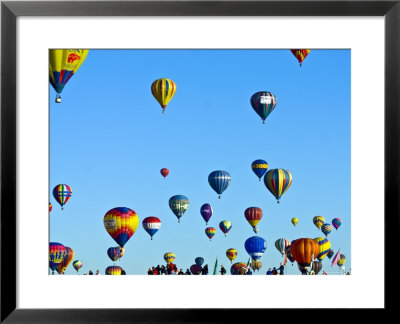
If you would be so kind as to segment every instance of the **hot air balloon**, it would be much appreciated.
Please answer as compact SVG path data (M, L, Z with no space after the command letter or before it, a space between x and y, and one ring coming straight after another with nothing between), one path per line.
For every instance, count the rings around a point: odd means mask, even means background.
M172 211L178 219L178 223L180 222L180 218L184 215L189 206L189 200L186 196L182 195L175 195L169 199L169 206Z
M254 161L253 160L251 167L253 171L259 179L260 182L261 180L261 179L267 171L268 167L268 163L266 161L259 159Z
M329 249L327 253L328 258L331 259L331 258L334 254L334 251L331 249Z
M61 205L61 209L63 209L63 207L69 200L72 194L72 190L71 190L70 186L69 186L65 184L60 184L56 186L55 186L53 190L53 195L56 201Z
M330 225L331 224L325 223L321 226L321 231L326 235L324 236L328 236L331 232L332 230L332 226Z
M291 49L292 54L296 57L301 67L303 61L307 56L311 50L309 49Z
M314 271L316 275L319 273L322 268L322 262L320 261L313 261L312 264L312 271Z
M226 250L226 254L227 258L231 261L232 264L232 261L236 258L238 253L236 249L232 248L230 248Z
M317 256L318 261L322 261L328 253L331 246L331 245L328 239L326 238L320 237L318 237L314 239L319 245L319 252Z
M76 260L73 262L73 266L76 271L79 272L79 270L83 265L81 261L80 260Z
M211 205L207 203L206 203L201 206L200 212L207 225L209 220L211 217L213 213L213 210Z
M285 250L287 246L290 246L290 241L285 238L281 238L275 241L275 245L276 249L280 252L282 256L285 254Z
M54 89L57 93L56 99L56 103L61 103L61 98L60 94L67 83L70 79L77 71L85 60L88 54L89 50L85 49L51 49L49 52L49 71L50 83Z
M256 260L261 258L267 247L267 245L266 241L262 238L258 236L252 236L246 240L244 245L247 252L249 254L252 259Z
M293 267L293 262L295 262L295 258L294 260L292 253L291 255L290 245L285 248L285 252L287 257L290 261L291 263L292 261L292 265Z
M142 221L142 225L146 232L150 235L152 241L153 238L153 235L159 230L161 226L161 222L159 218L152 216L148 217L147 217Z
M282 169L271 169L265 174L264 179L264 183L268 190L275 196L278 203L282 195L287 191L290 186L292 182L292 175L290 171Z
M110 266L106 268L105 273L107 275L121 275L122 271L122 268L119 266Z
M125 248L121 247L119 247L120 251L120 255L119 258L120 258L124 255L125 251Z
M121 270L121 275L126 275L126 273L124 269Z
M227 171L220 170L216 170L216 171L211 172L208 177L208 180L209 184L216 193L219 194L219 198L221 198L221 194L227 189L230 184L231 180L231 177Z
M190 270L193 275L200 275L202 270L202 266L197 264L194 264L190 266Z
M221 230L225 235L226 237L226 234L230 231L232 226L231 221L227 220L224 220L219 223L219 226Z
M243 262L238 262L236 263L235 263L231 266L230 271L232 275L239 275L240 273L240 269L242 268L246 270L247 268L247 264Z
M340 218L336 218L332 219L332 224L335 228L337 230L340 226L342 222Z
M115 262L116 261L119 259L120 259L120 248L118 247L110 247L107 251L107 253L110 259Z
M138 226L139 222L139 218L135 211L126 207L117 207L108 211L105 215L103 221L105 228L109 234L115 241L120 247L123 247L132 236L135 232Z
M74 252L72 249L72 248L65 246L66 250L66 254L63 259L58 265L56 269L59 274L63 274L66 270L71 262L74 256Z
M265 124L265 120L268 116L274 109L277 103L277 99L271 92L265 91L260 91L262 92L257 92L253 94L250 100L251 105L255 112L259 115L263 122L263 124Z
M338 266L340 267L344 265L346 261L346 259L345 255L341 254L340 253L340 257L337 263Z
M212 227L207 227L205 230L205 234L207 235L210 240L211 242L211 240L215 234L216 233L216 229Z
M57 267L63 260L67 253L66 247L63 244L55 242L50 242L49 245L49 265L51 269L53 274Z
M195 259L195 263L198 265L202 266L202 265L204 262L204 258L200 257L196 257Z
M171 80L166 78L162 78L153 82L151 86L151 91L154 97L159 103L161 106L163 110L163 114L167 105L172 98L175 94L176 90L176 83Z
M256 233L258 232L256 227L263 215L262 209L257 207L250 207L245 210L244 215L249 224L252 226L254 232Z
M52 205L50 201L49 204L49 214L52 210Z
M290 249L292 255L295 260L298 264L299 268L302 272L307 270L313 260L318 256L319 252L319 244L312 239L308 238L301 238L291 242Z
M176 257L174 253L170 252L168 252L164 254L164 260L165 260L167 264L173 263L175 259L175 257Z
M160 171L161 174L164 178L165 179L169 173L169 169L165 168L162 168Z
M255 271L255 270L259 271L262 266L262 265L261 261L257 259L258 260L253 260L252 258L250 266L253 271Z
M323 224L324 224L325 220L323 216L316 216L313 218L313 222L315 226L319 229L320 229Z
M292 218L291 221L294 226L296 226L298 222L298 218Z

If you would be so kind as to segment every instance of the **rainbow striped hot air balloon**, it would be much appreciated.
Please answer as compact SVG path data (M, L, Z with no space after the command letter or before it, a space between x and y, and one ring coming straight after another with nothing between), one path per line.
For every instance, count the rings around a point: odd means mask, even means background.
M328 253L330 249L331 245L328 239L326 238L320 237L316 237L318 238L314 238L314 242L315 240L319 245L319 253L316 258L320 261L322 261ZM333 254L333 251L332 252Z
M221 230L225 235L225 237L227 233L231 230L232 226L232 225L231 221L227 220L224 220L219 223L219 226Z
M340 227L342 222L340 218L336 218L332 219L332 225L334 226L336 230Z
M164 260L165 260L167 264L173 263L176 257L174 253L172 252L168 252L164 254Z
M85 49L51 49L49 52L49 71L50 83L56 92L57 93L56 100L57 103L61 102L61 98L60 94L64 88L66 84L77 71L85 60L88 54L89 50Z
M165 110L165 109L169 102L175 94L176 92L176 87L177 89L175 82L169 79L165 78L161 78L154 81L151 86L151 91L154 97L159 103L161 106L163 110L162 111L164 114Z
M313 218L313 222L315 226L319 229L320 229L323 224L324 224L325 220L323 216L316 216Z
M267 171L268 167L268 163L266 161L259 159L254 161L253 160L251 167L253 171L259 179L260 182L261 180L261 179Z
M260 91L262 92L258 92L254 93L250 99L250 101L251 105L255 112L259 115L263 122L263 124L265 124L265 120L274 109L277 103L277 99L271 92L267 91Z
M119 266L110 266L106 268L105 273L107 275L121 275L122 271L122 268Z
M135 232L138 226L139 218L135 211L126 207L117 207L109 210L105 215L103 221L105 228L109 234L115 241L120 247L123 247L132 236Z
M64 273L68 267L72 260L74 256L74 252L72 249L72 248L65 246L66 252L66 253L63 259L58 265L56 269L59 274L64 274Z
M189 198L183 195L174 195L176 196L172 196L169 200L169 206L171 210L175 215L178 219L178 223L180 223L180 219L184 214L188 208L189 206Z
M292 183L292 175L290 171L277 168L279 169L272 169L267 172L264 177L264 183L268 190L275 196L278 204L281 197L288 189Z
M237 250L233 248L230 248L226 250L226 255L228 259L232 262L237 256L238 252Z
M55 242L50 242L49 245L49 266L53 273L53 274L57 267L63 260L67 253L66 247L63 244Z
M258 229L256 227L261 219L263 215L262 209L258 207L249 207L244 211L244 215L247 221L252 227L254 232L257 233L258 233Z
M152 240L155 233L159 230L161 226L161 222L159 218L152 216L148 217L147 217L142 221L142 225L146 232L150 235L151 239Z
M210 240L211 242L211 240L214 236L216 232L216 229L212 227L208 227L205 229L205 233Z
M65 184L60 184L56 186L55 186L53 190L53 195L56 201L60 204L61 208L62 210L63 208L63 206L68 202L72 195L72 192L71 187Z
M76 271L79 272L79 270L83 265L81 261L80 260L76 260L73 262L73 266Z
M324 236L328 236L331 232L332 230L332 226L330 225L331 224L325 223L321 226L321 231L326 235Z
M291 49L292 54L295 56L298 61L300 65L301 67L302 65L302 63L307 56L310 52L312 50L308 49Z

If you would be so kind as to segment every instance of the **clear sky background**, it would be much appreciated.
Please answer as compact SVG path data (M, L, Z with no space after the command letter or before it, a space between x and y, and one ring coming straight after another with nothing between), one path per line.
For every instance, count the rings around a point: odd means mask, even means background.
M164 252L175 252L177 266L185 271L198 256L203 256L211 274L217 257L219 269L222 263L229 272L231 264L224 252L230 247L239 250L235 262L247 262L249 257L243 245L247 238L255 235L244 216L245 209L252 206L260 207L264 214L258 225L259 235L267 241L267 249L261 259L262 267L255 275L264 275L269 267L277 267L284 259L275 247L274 242L280 238L295 239L325 237L312 223L313 216L322 215L329 224L334 217L341 217L342 225L337 231L333 228L328 238L335 253L339 250L346 256L345 270L351 269L350 160L350 50L312 50L301 67L289 50L90 50L86 60L61 93L62 103L55 104L55 90L50 85L50 179L49 198L54 207L50 215L49 240L71 247L75 253L74 260L82 260L80 274L98 270L103 275L106 267L114 264L107 255L107 248L118 246L104 228L103 218L107 211L115 207L129 207L139 215L139 225L136 232L126 244L126 254L117 262L127 273L145 275L149 267L164 264ZM251 170L251 163L257 159L265 159L271 168L289 169L293 176L292 185L277 204L275 198ZM177 84L177 91L164 113L149 89L153 81L163 77L171 79ZM257 91L271 91L277 98L277 105L264 124L250 105L250 97ZM208 183L208 174L215 170L227 170L233 179L220 200ZM187 195L191 204L179 223L167 204L170 197L177 194ZM51 194L54 186L63 183L72 187L72 197L62 210ZM147 216L156 216L162 221L161 229L151 239L140 223ZM214 213L207 225L199 213L204 202L212 205ZM331 274L339 274L338 266L331 267L331 260L325 256L322 269ZM226 237L219 228L220 220L231 220L232 228ZM285 274L300 275L297 265L288 261ZM217 232L211 242L204 232L207 226L215 227ZM159 172L164 166L171 171L165 180ZM71 263L65 274L77 274ZM296 227L291 224L292 216L300 219Z

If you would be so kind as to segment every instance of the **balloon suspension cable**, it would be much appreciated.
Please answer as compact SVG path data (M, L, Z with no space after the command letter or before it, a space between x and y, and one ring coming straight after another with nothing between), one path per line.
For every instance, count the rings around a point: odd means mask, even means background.
M151 240L153 240L153 237L151 237Z
M265 120L264 119L262 123L265 124Z
M180 219L178 219L178 223L180 223Z
M261 178L259 178L259 181L261 181Z
M300 63L300 67L302 67L302 63Z
M164 114L165 113L165 109L163 107L162 113Z

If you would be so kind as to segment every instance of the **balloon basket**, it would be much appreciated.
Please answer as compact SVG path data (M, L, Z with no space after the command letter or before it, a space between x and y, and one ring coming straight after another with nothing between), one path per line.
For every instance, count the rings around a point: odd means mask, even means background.
M61 97L60 96L56 96L55 102L57 103L61 103Z

